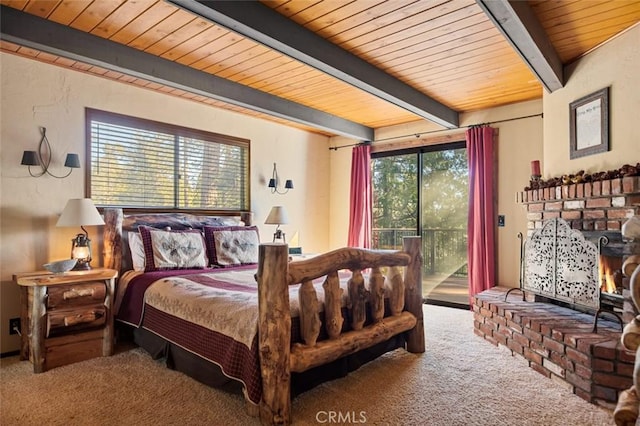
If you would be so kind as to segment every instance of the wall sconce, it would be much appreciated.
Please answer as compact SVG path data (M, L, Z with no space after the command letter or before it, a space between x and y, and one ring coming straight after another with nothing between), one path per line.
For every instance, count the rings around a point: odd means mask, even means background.
M276 242L276 240L281 240L286 243L285 233L281 230L279 228L281 224L286 224L289 222L288 218L288 214L283 206L273 206L268 216L265 221L265 224L276 224L277 226L275 233L274 232L273 242Z
M93 203L91 199L85 198L83 199L70 199L67 203L56 225L57 226L80 226L84 233L77 234L72 240L71 253L71 259L78 259L74 270L87 270L91 269L90 263L92 259L91 248L91 241L88 237L88 233L83 226L96 225L104 225L104 221Z
M38 148L38 151L24 151L22 158L21 165L27 165L29 168L29 174L33 177L40 177L46 174L59 179L64 178L70 175L74 168L80 168L80 163L78 154L67 154L64 166L69 168L69 172L63 176L58 176L49 171L49 167L51 163L51 159L52 155L51 146L46 136L46 128L40 127L42 135ZM41 170L39 173L34 174L31 170L31 166L40 166Z
M284 194L288 192L288 190L293 189L293 184L292 180L286 180L284 185L285 190L282 192L278 190L279 179L276 167L276 163L274 163L272 177L269 181L268 186L270 188L272 193Z

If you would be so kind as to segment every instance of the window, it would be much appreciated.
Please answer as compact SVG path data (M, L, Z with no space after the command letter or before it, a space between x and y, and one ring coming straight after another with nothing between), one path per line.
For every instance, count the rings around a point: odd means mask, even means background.
M88 193L97 205L152 209L249 210L249 140L212 133L91 109L86 109L87 135L87 151L90 155Z

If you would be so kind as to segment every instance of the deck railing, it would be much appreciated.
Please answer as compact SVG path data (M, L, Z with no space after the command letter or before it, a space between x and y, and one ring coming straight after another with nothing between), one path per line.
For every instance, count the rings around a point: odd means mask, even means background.
M433 229L426 229L422 231L423 272L428 275L443 274L458 276L467 276L467 230L435 228ZM374 228L372 232L372 249L401 249L403 238L407 236L416 236L416 230L407 228Z

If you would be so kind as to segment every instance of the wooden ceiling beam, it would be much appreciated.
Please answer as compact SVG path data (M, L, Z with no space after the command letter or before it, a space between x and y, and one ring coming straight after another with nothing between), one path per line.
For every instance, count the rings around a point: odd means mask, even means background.
M168 1L205 19L258 42L284 54L413 113L420 117L448 128L459 127L459 114L452 109L372 65L341 47L333 44L318 35L259 2L251 1L227 1L169 0Z
M87 33L2 5L0 11L0 38L13 43L129 75L260 112L354 139L365 141L373 141L374 133L372 128L230 81L129 47L91 34Z
M564 87L563 65L556 51L542 26L529 5L527 1L497 0L476 0L477 3L515 49L546 89L551 92Z

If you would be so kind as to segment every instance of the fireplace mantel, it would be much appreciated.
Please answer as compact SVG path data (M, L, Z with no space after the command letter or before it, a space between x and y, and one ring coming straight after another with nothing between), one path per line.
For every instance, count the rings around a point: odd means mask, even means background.
M640 176L634 176L602 181L577 183L553 187L521 191L516 194L516 201L527 207L528 230L540 229L545 220L560 217L570 223L572 228L587 231L620 231L622 224L628 219L640 213Z

